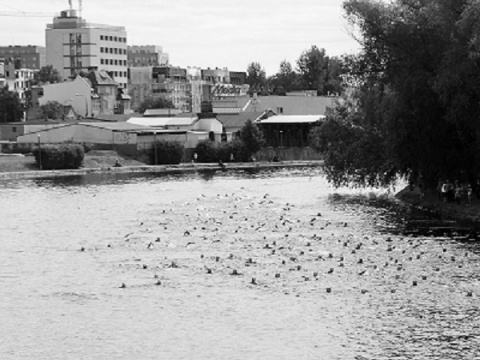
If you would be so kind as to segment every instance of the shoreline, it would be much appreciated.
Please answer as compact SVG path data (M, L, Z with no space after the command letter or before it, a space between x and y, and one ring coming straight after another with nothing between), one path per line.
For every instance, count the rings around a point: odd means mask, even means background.
M453 220L466 225L480 226L480 200L474 194L471 205L451 203L452 202L444 202L438 199L438 195L436 191L432 190L426 192L425 197L421 199L419 190L416 186L412 191L408 186L395 194L395 198L418 209L440 216L444 220Z
M252 163L227 163L222 167L215 163L185 163L173 165L148 165L96 167L64 170L33 170L22 171L0 172L0 180L8 181L14 180L37 179L77 176L93 174L148 174L154 173L165 174L194 173L200 171L225 171L278 169L283 168L321 167L324 161L318 160L306 160L301 161L258 162ZM476 226L480 226L480 200L474 196L471 206L461 205L453 203L445 203L439 200L435 191L427 192L423 199L420 198L420 193L418 188L410 190L408 186L394 194L395 198L415 208L437 215L446 220L454 220L463 223L467 223Z
M255 170L283 168L319 167L323 165L323 161L314 160L310 161L290 161L268 162L242 163L227 163L222 167L215 163L185 163L173 165L145 165L131 166L87 168L60 170L33 170L14 172L0 172L0 179L13 180L72 176L108 173L133 173L137 174L146 173L162 173L166 174L179 173L191 173L199 171L225 171L248 170Z

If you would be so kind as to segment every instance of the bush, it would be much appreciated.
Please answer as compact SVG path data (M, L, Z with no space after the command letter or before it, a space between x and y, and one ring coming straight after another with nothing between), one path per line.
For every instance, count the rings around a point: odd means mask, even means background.
M184 153L184 148L182 144L178 142L170 141L157 141L156 146L152 148L149 154L149 159L151 164L155 164L156 159L156 164L179 164L182 160ZM156 149L157 156L155 160L155 150Z
M195 150L198 156L198 162L213 163L220 161L224 162L231 162L231 157L232 153L235 162L246 162L250 160L251 153L250 153L241 139L236 139L227 143L216 143L206 140L199 142Z
M2 151L0 151L4 153L17 154L28 154L32 152L30 145L31 144L29 144L8 143L2 146Z
M213 142L209 140L203 140L198 143L195 149L195 153L196 152L198 156L197 161L200 162L207 163L218 162L218 156L216 147L214 142Z
M42 168L46 170L61 169L77 169L81 167L84 157L84 150L83 146L76 144L63 144L61 145L44 145L33 150L33 154L35 158L37 166L40 167L40 155L41 159Z

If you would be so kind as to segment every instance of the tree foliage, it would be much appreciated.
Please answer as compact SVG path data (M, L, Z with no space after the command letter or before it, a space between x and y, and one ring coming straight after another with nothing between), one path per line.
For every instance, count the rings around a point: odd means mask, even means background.
M250 94L257 93L263 95L268 95L269 90L268 89L268 84L265 70L260 63L256 62L251 62L247 67L247 73L246 82L250 87L250 91L249 89Z
M51 119L55 120L60 119L63 117L64 110L63 105L56 101L48 101L48 102L40 106L40 113L42 118L47 119Z
M371 179L381 179L378 183L388 183L393 177L384 175L393 172L416 180L421 174L429 186L437 183L439 178L471 180L480 173L480 86L477 80L480 74L480 27L477 20L480 14L480 3L468 0L398 0L387 3L362 0L348 0L343 4L352 33L357 33L362 49L360 56L349 57L345 63L349 70L349 77L358 88L353 94L355 106L339 109L329 117L324 129L317 132L317 143L326 153L326 158L331 160L330 171L338 178L362 184L364 177L357 179L349 175L364 172ZM375 151L383 152L374 166L369 166L373 158L363 151L369 147L358 143L358 137L362 138L365 134L367 142L379 146ZM351 136L342 132L337 140L331 131L338 125L343 129L362 129L362 133ZM340 148L342 152L357 151L364 158L356 162L351 162L337 154Z
M341 85L341 63L340 59L333 57L331 58L326 55L325 49L320 49L316 46L312 46L310 49L303 52L297 61L298 70L304 90L316 90L319 95L326 95L330 93L341 93L343 89Z
M175 107L172 101L167 99L161 98L157 98L149 97L144 100L140 105L140 106L138 110L140 113L144 113L146 109L158 109L169 108L171 109L176 108Z
M247 120L245 124L241 129L239 133L239 138L244 144L250 156L257 152L261 149L265 142L264 138L263 133L251 120Z
M23 116L23 107L20 99L17 93L12 91L8 91L8 87L3 87L5 88L0 88L0 122L16 122L21 120Z
M50 65L46 65L48 66L43 66L39 71L34 74L34 78L31 84L38 85L46 84L50 83L51 84L61 82L61 77L57 70L52 67L54 66Z
M178 164L182 161L184 153L184 146L180 142L174 141L157 141L155 145L149 152L149 157L150 163L155 165L162 164Z
M296 63L297 67L295 70L289 61L285 60L281 61L278 72L273 75L266 78L265 71L258 62L254 62L250 63L247 69L247 82L250 86L250 93L256 92L261 95L284 95L288 92L303 90L314 90L320 95L339 94L343 92L343 77L345 69L342 59L335 57L328 57L324 49L320 49L316 46L312 46L310 49L303 51Z
M336 186L371 186L376 187L388 185L394 181L397 173L395 164L391 159L389 144L383 128L382 116L388 111L391 105L392 97L387 94L383 94L377 89L361 89L362 94L353 94L345 95L332 110L327 113L327 121L322 125L314 128L310 134L311 146L324 153L324 169L328 180Z
M286 93L291 91L302 90L301 87L300 77L299 76L292 67L291 63L285 60L280 63L280 68L278 72L273 76L269 77L268 81L270 90L272 94L277 95L286 95Z
M33 154L35 158L37 166L41 166L43 170L58 169L77 169L82 166L84 158L84 150L83 145L71 143L66 143L61 145L44 145L33 150Z

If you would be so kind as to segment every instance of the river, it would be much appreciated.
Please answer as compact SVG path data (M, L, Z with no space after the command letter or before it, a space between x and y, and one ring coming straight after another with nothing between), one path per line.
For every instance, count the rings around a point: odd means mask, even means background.
M418 214L377 192L331 188L318 169L240 173L202 173L186 175L94 174L63 178L5 181L0 185L0 359L397 359L480 359L480 244L478 232Z

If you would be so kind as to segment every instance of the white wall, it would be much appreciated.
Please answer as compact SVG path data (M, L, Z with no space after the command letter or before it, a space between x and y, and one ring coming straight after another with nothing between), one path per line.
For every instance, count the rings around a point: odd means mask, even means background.
M63 105L71 105L74 109L76 113L84 117L88 108L89 117L92 113L91 89L87 82L79 76L73 81L68 81L54 84L44 85L42 87L44 92L43 96L39 98L39 104L42 105L49 101L56 101Z
M192 130L197 131L209 131L207 132L213 131L216 133L221 133L223 129L222 123L215 118L208 118L206 119L199 119L193 126Z

